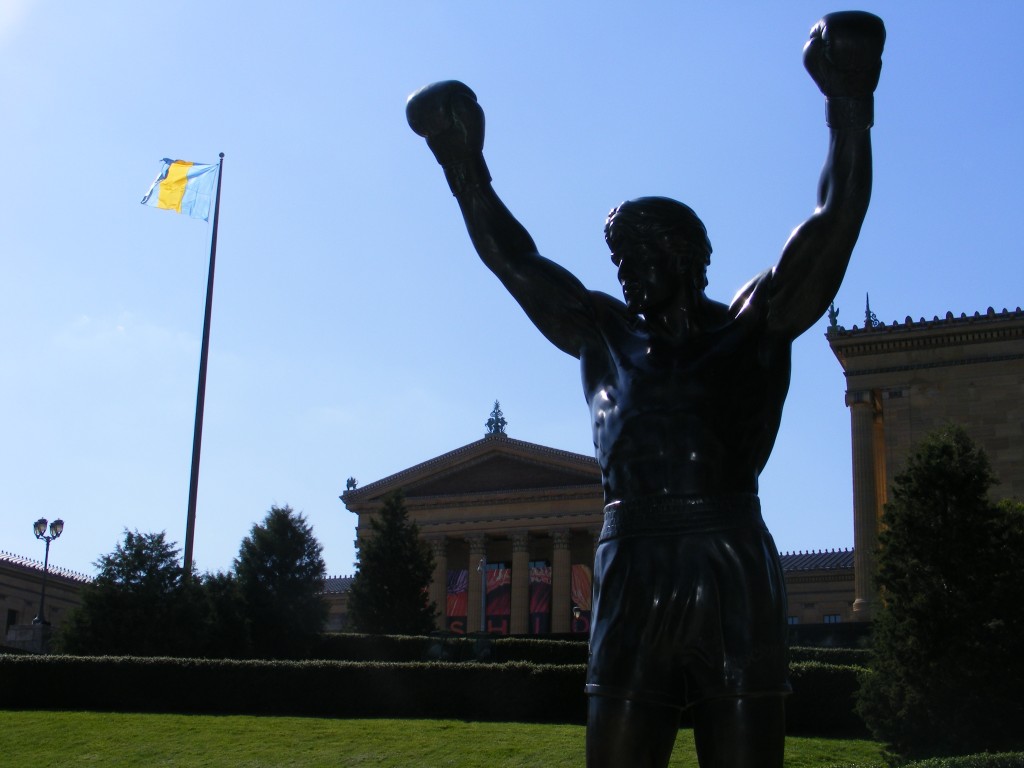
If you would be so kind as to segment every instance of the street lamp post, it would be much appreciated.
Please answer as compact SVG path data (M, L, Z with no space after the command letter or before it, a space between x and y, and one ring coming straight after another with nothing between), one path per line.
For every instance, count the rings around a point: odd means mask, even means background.
M50 542L60 536L63 530L64 524L62 520L58 518L49 524L49 535L46 533L48 522L45 518L41 518L34 523L33 528L36 538L45 541L45 553L41 592L38 614L33 620L34 625L48 626L49 622L45 621L44 610L46 582L48 567L48 557Z

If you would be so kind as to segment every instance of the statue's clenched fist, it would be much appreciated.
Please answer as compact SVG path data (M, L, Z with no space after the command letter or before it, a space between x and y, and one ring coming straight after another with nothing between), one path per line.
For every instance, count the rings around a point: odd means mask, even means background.
M825 96L831 98L864 98L872 95L878 83L881 67L881 56L885 40L885 29L881 19L869 13L857 11L845 11L826 15L811 29L810 38L804 48L804 65Z
M484 138L484 115L472 90L459 81L444 81L425 86L411 95L407 101L406 114L408 122L413 131L426 138L428 145L441 165L447 167L460 163L479 154L482 150Z

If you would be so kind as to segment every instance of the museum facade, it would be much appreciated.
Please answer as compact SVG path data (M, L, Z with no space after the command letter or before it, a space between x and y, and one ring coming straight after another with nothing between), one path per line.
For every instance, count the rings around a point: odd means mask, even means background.
M851 419L856 594L853 609L858 619L869 620L878 598L873 582L879 526L892 481L902 469L913 446L930 433L949 423L961 426L987 454L999 483L994 490L994 497L1024 499L1024 314L1018 306L1014 311L989 309L984 313L937 316L931 320L906 318L903 323L879 324L867 309L864 328L845 329L833 323L826 338L844 371L847 385L845 396Z

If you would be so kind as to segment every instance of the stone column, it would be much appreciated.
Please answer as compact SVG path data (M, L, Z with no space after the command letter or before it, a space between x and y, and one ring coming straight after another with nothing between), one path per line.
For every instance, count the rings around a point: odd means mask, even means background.
M528 634L529 628L529 557L528 548L529 538L527 532L513 534L512 540L511 607L511 618L510 633L514 635Z
M569 531L553 531L552 586L552 617L551 622L552 632L556 634L569 632L571 606L570 602L571 582L571 570L570 535Z
M876 397L874 403L874 420L873 427L875 466L876 500L876 530L881 531L881 520L888 495L888 482L886 462L886 425L881 397Z
M438 612L435 618L435 629L445 629L446 625L447 593L447 539L443 536L439 536L428 539L432 552L435 565L429 592L431 600L436 604Z
M876 441L875 399L871 391L849 391L846 396L846 401L851 413L854 530L854 558L855 598L853 609L856 620L870 620L875 599L874 587L875 559L874 552L877 542L878 499Z
M475 535L466 538L469 544L467 605L467 623L466 630L467 634L481 631L481 602L483 593L481 586L481 574L478 570L481 560L485 558L486 552L486 539L484 535Z

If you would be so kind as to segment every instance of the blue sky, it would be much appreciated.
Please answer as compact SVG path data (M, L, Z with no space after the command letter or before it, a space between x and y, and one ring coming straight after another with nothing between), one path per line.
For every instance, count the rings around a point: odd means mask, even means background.
M51 549L51 562L85 573L131 529L160 531L183 543L209 236L208 224L138 205L164 156L208 163L226 153L195 556L200 571L227 569L249 529L274 504L291 504L311 521L333 575L353 572L354 518L337 499L350 475L364 484L482 437L494 399L501 400L510 436L582 453L593 452L576 361L550 347L477 258L434 158L404 122L405 97L429 81L460 78L476 91L487 114L487 157L498 193L534 236L542 252L575 272L588 287L616 293L615 273L601 237L604 215L618 201L643 195L666 195L690 203L706 223L714 248L708 295L725 301L751 276L774 263L790 230L811 213L827 140L823 99L801 66L801 49L811 24L834 7L810 2L485 3L43 2L8 0L0 7L0 76L5 184L0 186L0 351L0 473L6 504L0 519L0 550L42 558L30 526L38 516L65 519L65 534ZM1024 3L884 2L861 5L883 17L889 33L876 105L874 198L838 301L842 325L863 324L865 293L882 322L1021 305L1024 50L1005 32L1024 28ZM849 419L841 370L824 339L825 318L795 345L793 383L777 445L760 484L766 520L784 551L852 546Z

